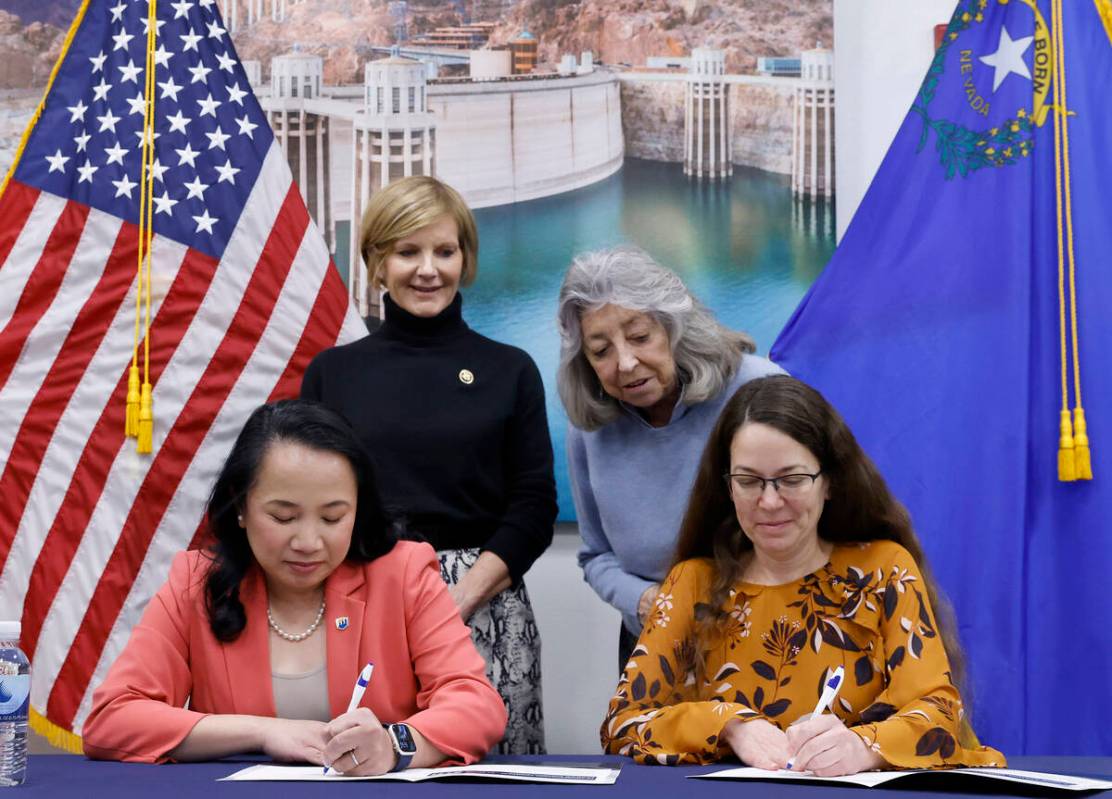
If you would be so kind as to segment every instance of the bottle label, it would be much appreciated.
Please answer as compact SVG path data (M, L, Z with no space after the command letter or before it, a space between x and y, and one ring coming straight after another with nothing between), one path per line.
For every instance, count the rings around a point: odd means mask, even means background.
M30 686L30 675L7 675L0 678L0 721L8 721L13 720L17 717L22 718L27 715Z

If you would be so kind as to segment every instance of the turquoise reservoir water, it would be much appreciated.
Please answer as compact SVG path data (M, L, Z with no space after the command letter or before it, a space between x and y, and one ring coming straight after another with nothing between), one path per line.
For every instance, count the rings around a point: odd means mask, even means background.
M554 388L559 346L555 323L556 300L563 275L575 253L629 242L644 248L659 262L677 271L691 290L729 327L745 330L755 337L760 354L764 354L834 250L831 206L795 202L785 177L743 168L727 181L700 183L683 175L682 165L627 158L619 173L590 187L547 198L477 211L480 241L478 280L464 292L464 318L483 335L524 348L536 361L546 384L548 417L554 444L561 520L574 520L574 509L568 481L564 443L567 420Z

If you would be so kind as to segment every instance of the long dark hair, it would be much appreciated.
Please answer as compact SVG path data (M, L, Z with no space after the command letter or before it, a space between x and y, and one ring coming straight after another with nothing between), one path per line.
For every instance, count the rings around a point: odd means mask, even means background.
M352 429L339 413L317 402L297 399L264 404L251 414L237 438L214 485L207 507L207 526L213 541L207 552L211 560L206 578L205 599L211 628L218 641L234 641L246 626L246 613L239 596L240 585L254 561L246 535L238 520L267 450L276 442L290 442L321 451L338 453L347 459L355 475L357 487L356 510L348 560L367 562L389 552L395 542L379 498L370 459Z
M894 498L877 468L861 448L841 416L819 392L799 380L784 374L751 380L738 389L722 411L705 448L678 538L673 565L689 558L706 557L713 561L714 573L708 610L697 626L701 640L711 636L725 617L724 605L730 590L740 581L744 555L752 550L752 543L741 530L724 476L730 469L730 445L737 430L747 423L760 423L780 431L808 449L815 456L829 484L829 495L818 524L818 536L827 542L840 543L888 540L899 543L911 554L920 570L950 665L954 685L965 688L965 666L951 606L939 592L906 509Z

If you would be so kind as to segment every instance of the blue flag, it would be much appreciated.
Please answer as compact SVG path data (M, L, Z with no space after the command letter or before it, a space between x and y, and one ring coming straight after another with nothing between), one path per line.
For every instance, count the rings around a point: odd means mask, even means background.
M1112 215L1112 6L1108 0L1067 0L1060 21L1050 0L962 0L916 98L838 249L771 349L774 360L824 393L839 408L900 499L908 505L938 580L953 602L971 670L973 723L983 741L1010 754L1111 754L1112 750L1112 592L1112 267ZM1060 442L1065 479L1086 468L1077 406L1085 407L1093 479L1059 480ZM1063 393L1069 411L1065 442L1060 427Z

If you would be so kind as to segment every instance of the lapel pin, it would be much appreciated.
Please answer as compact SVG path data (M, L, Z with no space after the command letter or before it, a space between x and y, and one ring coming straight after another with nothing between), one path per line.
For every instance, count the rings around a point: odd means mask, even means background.
M465 385L471 385L475 379L474 374L470 370L466 369L461 369L458 375L458 379Z
M335 619L335 625L338 631L343 631L347 629L349 625L349 616L342 616Z

